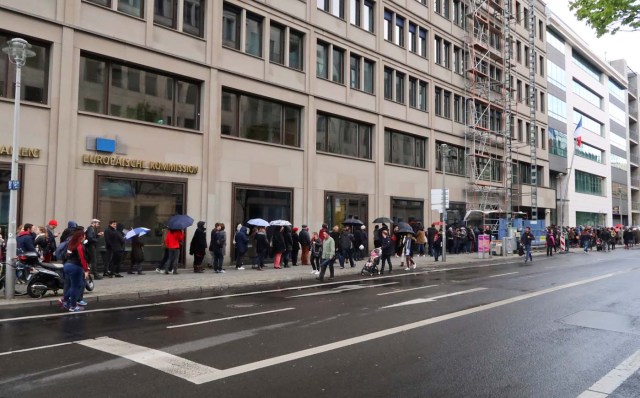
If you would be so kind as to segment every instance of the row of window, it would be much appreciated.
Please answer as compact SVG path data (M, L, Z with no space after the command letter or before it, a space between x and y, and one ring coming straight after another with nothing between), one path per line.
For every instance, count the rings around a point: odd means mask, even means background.
M599 176L582 171L576 169L575 174L575 192L583 193L588 194L602 196L604 195L603 191L603 187L604 177Z
M390 10L385 9L384 14L383 36L385 40L393 43L401 47L406 47L406 32L408 31L408 47L411 52L425 58L427 57L427 42L428 30L413 22L408 22L408 30L406 26L406 18Z
M604 163L604 152L597 148L583 142L580 146L575 146L575 153L576 155L593 161L599 163Z
M572 80L572 85L573 93L574 93L591 104L595 106L600 110L602 106L602 98L587 87L581 83L576 80Z
M204 36L204 0L154 0L154 23L163 26L173 29L178 29L178 20L182 19L182 32L199 37ZM144 0L84 0L89 2L110 8L113 8L120 12L139 18L144 18L144 11L145 7ZM178 7L180 2L183 7Z
M405 91L407 76L403 73L391 68L384 67L384 95L385 99L403 104L405 104L405 100L406 90ZM428 83L415 77L408 76L409 86L409 90L408 94L410 107L423 111L427 111L427 101Z

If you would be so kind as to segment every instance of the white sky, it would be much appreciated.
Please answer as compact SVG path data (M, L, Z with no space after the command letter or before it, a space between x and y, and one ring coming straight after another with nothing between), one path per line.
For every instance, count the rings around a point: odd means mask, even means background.
M619 32L613 36L608 34L597 39L595 33L584 21L578 21L572 11L569 10L569 0L545 0L548 7L583 40L591 45L591 49L597 56L608 61L619 59L626 59L629 67L636 72L640 72L640 51L638 51L638 41L640 41L640 31L634 32Z

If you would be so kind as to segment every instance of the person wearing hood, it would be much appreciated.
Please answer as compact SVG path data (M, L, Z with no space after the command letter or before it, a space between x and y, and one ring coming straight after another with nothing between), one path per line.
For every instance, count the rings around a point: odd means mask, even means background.
M213 257L213 268L215 273L223 273L225 272L222 267L223 265L224 255L226 251L226 236L225 227L224 223L216 223L214 229L211 233L211 239L209 249Z
M104 234L106 252L104 277L123 277L120 273L120 266L125 246L125 242L123 230L124 229L123 225L114 220L111 220L107 229Z
M205 255L207 248L206 233L205 222L200 220L197 224L197 228L191 240L190 245L189 254L194 256L194 260L193 269L194 273L200 273L204 272L202 265Z
M60 243L64 242L73 235L74 232L77 225L78 224L74 221L68 221L68 226L62 233L60 237Z
M17 249L18 253L36 252L35 241L35 237L36 229L32 223L26 223L18 234L16 240Z
M243 226L239 224L234 239L235 248L236 266L236 270L244 270L243 261L244 256L248 250L248 243L249 243L246 230Z

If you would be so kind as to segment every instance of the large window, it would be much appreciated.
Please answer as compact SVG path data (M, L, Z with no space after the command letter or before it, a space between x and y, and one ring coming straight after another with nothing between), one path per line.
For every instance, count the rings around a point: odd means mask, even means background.
M596 94L587 87L581 83L575 80L572 81L573 85L572 86L573 92L586 101L600 109L602 105L602 98Z
M576 155L593 161L599 163L603 163L604 158L603 155L603 151L599 149L587 144L583 142L580 146L575 146Z
M361 220L366 226L368 223L368 196L364 195L330 192L325 192L325 210L324 219L327 224L331 227L336 225L341 226L343 221L348 218L355 218Z
M354 53L351 53L350 58L350 86L355 89L364 91L369 93L373 93L374 66L375 62L360 56Z
M574 109L573 118L574 126L578 126L577 125L582 118L582 126L583 130L589 131L595 134L602 136L604 131L603 128L603 124L578 111Z
M502 159L499 157L495 157L475 156L475 162L476 174L480 180L499 182L503 181L502 180Z
M372 125L348 119L322 113L318 113L317 120L316 151L342 155L354 158L367 159L372 159Z
M200 83L173 75L165 74L118 62L82 54L80 66L79 110L165 125L181 127L195 130L199 129L200 95Z
M35 56L26 59L26 63L21 70L21 100L46 104L48 100L49 55L50 53L49 45L27 38L27 40L32 46L31 50L35 52ZM0 52L0 97L9 98L15 98L15 78L16 74L15 65L9 61L8 56ZM0 32L0 43L4 46L6 42L15 37L15 35L4 32Z
M614 81L610 79L608 81L608 87L609 93L618 99L623 102L626 102L625 97L626 99L625 90L625 89L619 85Z
M594 195L603 196L603 186L604 178L599 176L588 173L579 170L575 170L575 190L576 192Z
M547 43L551 45L551 46L555 48L563 54L565 53L565 43L561 38L551 31L547 30Z
M581 55L575 52L575 49L572 54L573 63L585 72L596 81L600 82L602 73L599 69L594 66Z
M552 128L549 128L549 153L552 154L563 157L567 158L567 137L566 133L556 130Z
M445 159L445 169L447 174L465 176L465 148L448 144ZM436 142L436 171L442 171L442 142Z
M426 138L419 137L390 130L385 130L385 162L388 163L426 169L426 150Z
M626 171L628 172L629 170L629 164L626 158L611 153L609 154L611 167Z
M550 94L547 95L548 101L548 105L547 107L549 116L554 118L559 121L566 122L566 102Z
M418 223L423 224L424 205L424 201L420 200L413 200L398 198L391 198L391 218L394 223L403 222L409 223L412 226Z
M301 125L301 107L232 91L224 89L222 92L221 107L222 114L221 133L225 135L287 146L300 147Z
M161 260L163 253L162 231L163 225L174 214L187 214L186 201L187 183L185 179L157 178L119 173L106 173L96 172L96 217L102 220L106 224L107 220L116 220L128 227L138 225L144 225L152 230L144 237L146 261L155 263Z
M561 67L552 62L551 60L547 59L547 78L549 82L553 84L557 87L563 90L566 88L566 74L565 70Z

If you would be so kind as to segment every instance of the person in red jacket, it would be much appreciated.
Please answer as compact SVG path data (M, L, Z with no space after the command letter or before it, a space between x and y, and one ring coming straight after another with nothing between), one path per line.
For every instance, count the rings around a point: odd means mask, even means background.
M175 263L180 253L180 249L183 241L184 241L184 232L181 230L171 230L166 234L165 241L165 247L168 251L168 257L166 261L161 267L163 270L165 265L168 261L169 264L167 268L164 272L166 274L173 273L174 275L178 274L177 270L178 264Z

